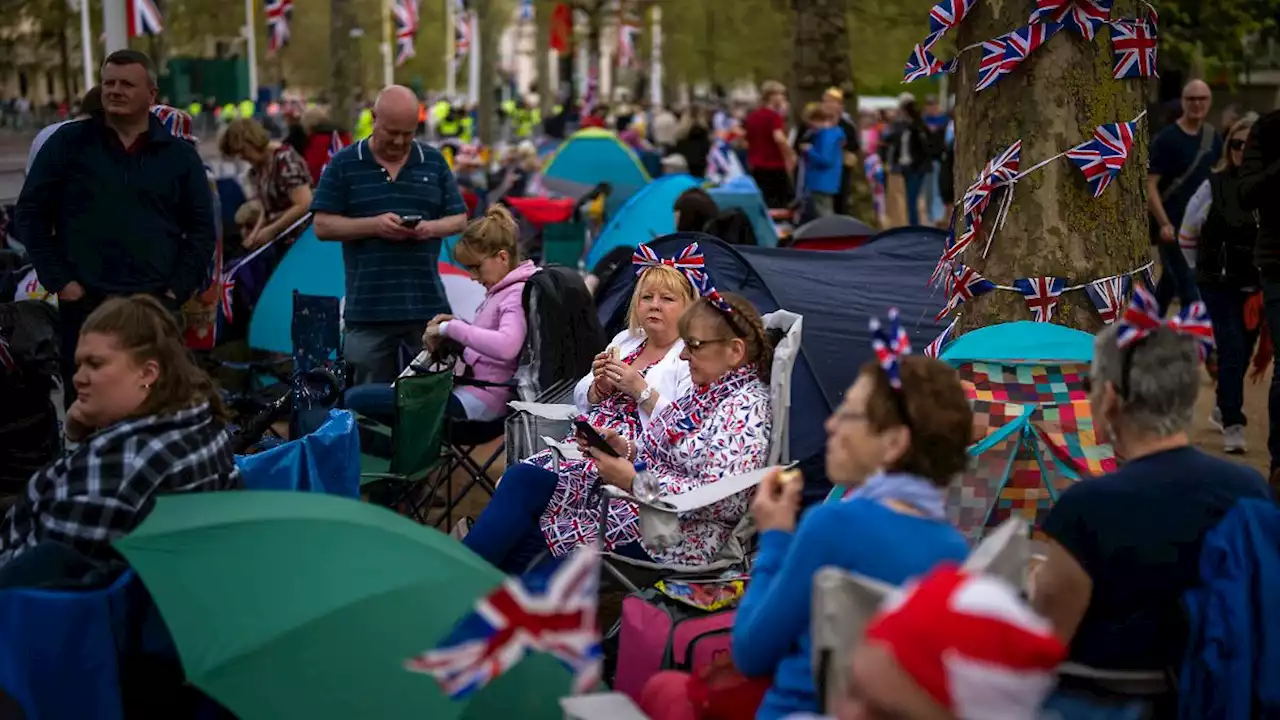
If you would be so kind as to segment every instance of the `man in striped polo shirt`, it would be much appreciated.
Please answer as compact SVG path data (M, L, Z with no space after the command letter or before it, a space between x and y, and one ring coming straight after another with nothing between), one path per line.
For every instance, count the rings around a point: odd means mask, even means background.
M403 343L417 351L428 322L437 315L451 311L439 277L437 263L443 238L463 231L467 212L453 175L441 153L416 141L418 99L408 87L390 85L381 92L375 102L373 136L340 150L330 161L313 196L314 226L318 239L342 242L346 280L344 357L354 366L356 383L392 382L399 373L398 348Z

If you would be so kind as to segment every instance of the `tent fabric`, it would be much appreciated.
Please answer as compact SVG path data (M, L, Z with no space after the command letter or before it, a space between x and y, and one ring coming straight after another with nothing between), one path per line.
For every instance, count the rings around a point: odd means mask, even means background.
M790 442L792 457L803 458L821 451L825 443L823 424L857 374L860 365L873 358L868 321L872 315L883 317L889 306L897 306L914 347L922 349L943 330L933 319L944 303L942 297L926 288L946 236L942 230L918 228L909 233L896 233L891 241L872 243L853 251L825 253L773 248L734 247L703 233L676 233L647 243L662 256L671 256L691 242L698 241L717 289L743 295L763 313L786 309L805 318L800 355L793 376ZM607 334L622 330L635 280L634 273L616 272L597 291L598 312Z
M671 233L675 231L674 203L686 190L700 186L699 181L688 175L672 175L657 179L636 194L611 217L589 250L585 262L586 268L594 268L611 251L619 247L635 247L640 244Z
M1088 376L1092 353L1092 336L1079 331L1043 323L1015 322L975 330L954 341L944 351L941 358L956 368L973 408L976 442L968 450L974 462L951 488L948 506L953 523L973 541L1016 514L1038 528L1061 493L1077 481L1110 473L1117 467L1112 449L1101 441L1095 430L1088 400Z
M724 186L713 188L708 191L720 210L741 209L750 221L759 247L776 247L778 243L778 236L776 227L769 215L768 207L759 191L753 184L749 190L745 191L734 187Z
M543 174L544 187L572 196L576 199L601 183L608 183L612 189L605 207L607 216L611 217L633 196L648 184L651 178L634 152L617 138L615 134L601 129L589 128L575 133L561 144L546 165Z
M356 422L350 411L331 409L325 422L314 432L257 454L236 457L236 463L247 489L262 490L318 492L358 499L360 480L360 445Z
M293 293L345 298L345 268L343 263L341 243L319 241L312 228L308 228L294 243L271 275L254 309L249 328L249 344L252 348L269 352L292 353L291 340ZM467 320L473 319L476 308L484 295L484 288L457 267L443 261L438 266L445 292L455 316Z
M852 217L840 215L834 215L816 219L803 225L793 233L793 240L810 240L841 237L870 237L876 235L876 231L863 222Z

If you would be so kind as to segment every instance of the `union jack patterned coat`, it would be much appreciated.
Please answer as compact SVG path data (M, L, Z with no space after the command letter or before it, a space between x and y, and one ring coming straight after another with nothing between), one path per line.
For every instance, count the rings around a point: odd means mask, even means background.
M663 495L682 494L709 483L764 467L767 460L772 418L769 388L753 365L732 371L709 385L696 387L655 414L638 440L638 455L658 482ZM679 518L683 542L663 550L643 544L644 549L657 563L699 565L709 563L728 539L734 527L747 512L753 491L745 491ZM580 478L592 490L575 494L573 501L549 506L540 523L549 546L556 556L568 554L576 546L595 539L598 516L598 475L594 463L583 463ZM605 542L606 551L640 540L638 516L633 506L617 501L610 506Z

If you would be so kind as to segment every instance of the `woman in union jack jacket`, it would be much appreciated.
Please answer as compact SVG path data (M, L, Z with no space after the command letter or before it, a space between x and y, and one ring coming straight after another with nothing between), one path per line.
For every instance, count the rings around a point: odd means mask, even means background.
M768 379L773 351L758 313L746 299L718 294L700 270L692 272L702 295L679 319L679 334L685 344L681 356L688 364L692 387L683 395L655 409L639 434L631 438L610 428L597 428L618 456L603 453L580 443L588 460L579 470L586 485L574 485L581 496L570 502L552 503L561 479L554 464L545 469L528 463L512 467L464 544L507 573L521 572L540 554L561 557L597 538L600 484L609 484L631 492L638 475L635 463L644 463L658 487L648 489L658 495L674 495L764 466L772 430ZM660 548L644 543L634 505L618 501L611 503L605 528L604 550L643 561L699 566L712 561L748 508L749 490L680 517L680 543Z
M239 484L224 407L212 379L194 363L184 346L175 318L155 297L139 295L109 299L85 320L76 351L76 400L67 412L66 434L80 446L32 476L24 493L0 522L0 587L37 584L64 579L57 575L74 560L108 561L114 558L111 542L133 530L148 515L158 494L232 489Z

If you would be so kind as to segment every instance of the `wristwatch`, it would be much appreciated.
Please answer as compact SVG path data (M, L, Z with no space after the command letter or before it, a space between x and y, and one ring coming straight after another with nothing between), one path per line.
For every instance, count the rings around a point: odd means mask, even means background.
M646 385L645 389L640 394L636 399L638 405L642 405L650 399L653 394L653 390L651 386Z

